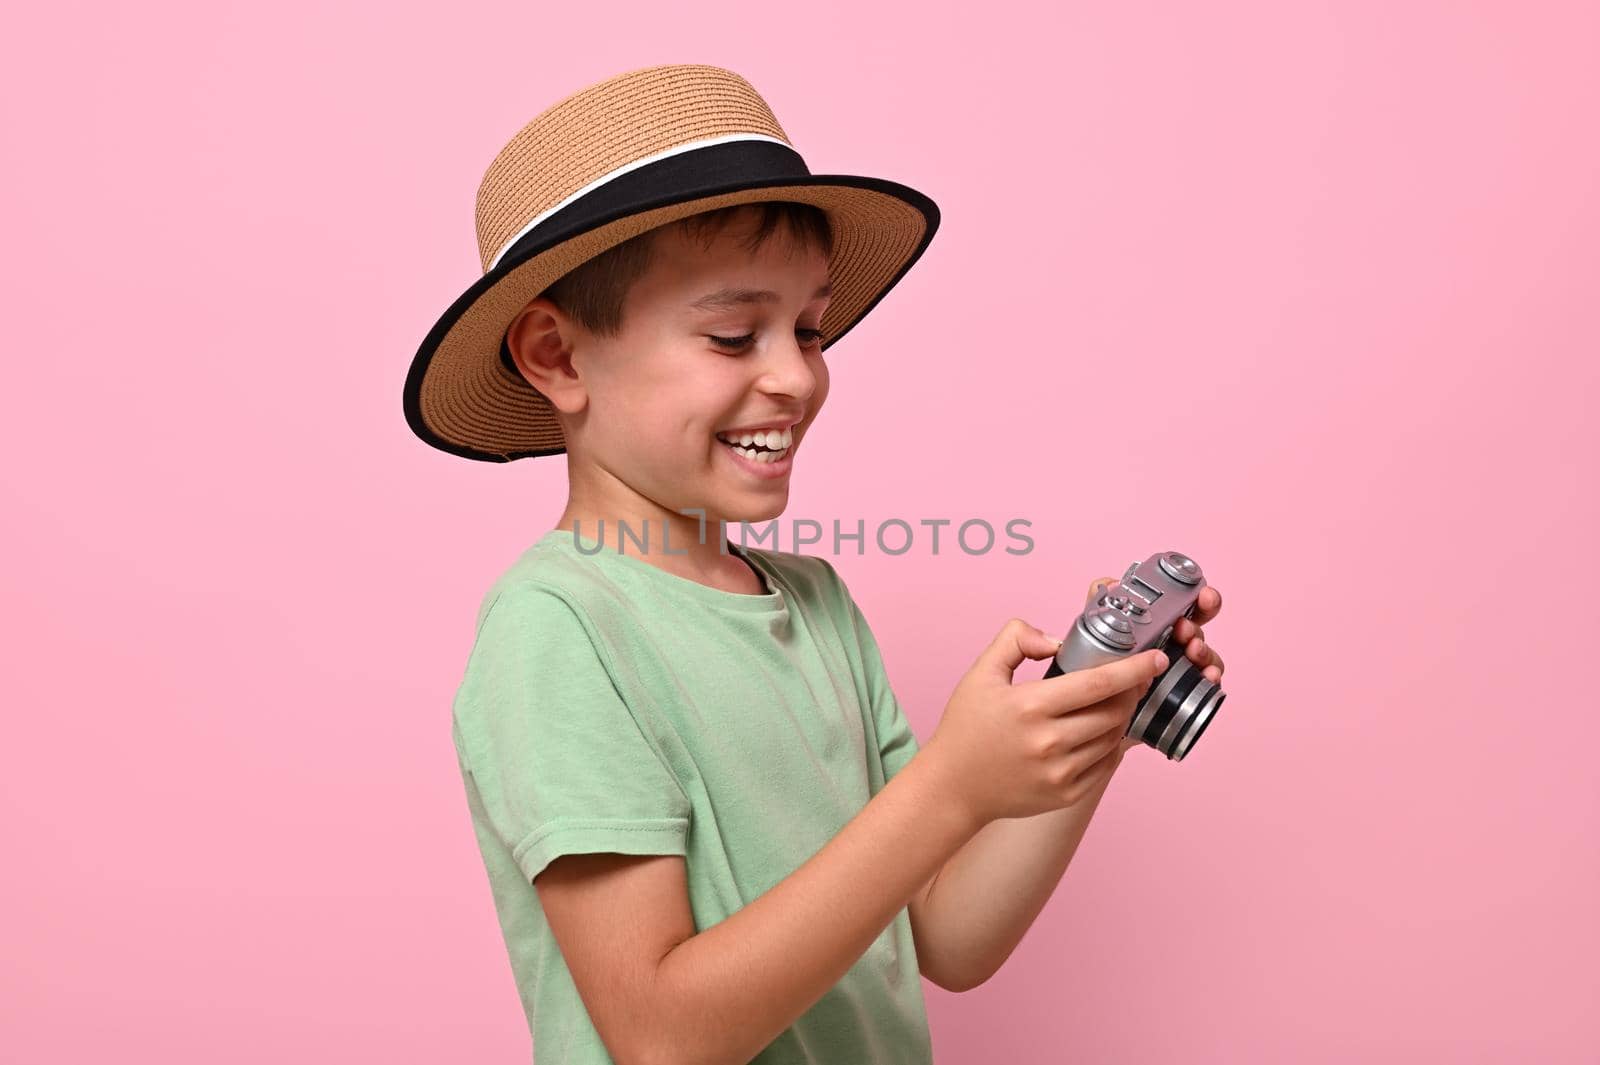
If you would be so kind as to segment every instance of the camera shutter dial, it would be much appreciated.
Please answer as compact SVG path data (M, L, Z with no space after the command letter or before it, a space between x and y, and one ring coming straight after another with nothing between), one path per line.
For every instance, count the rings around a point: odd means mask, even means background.
M1125 616L1116 610L1107 608L1097 610L1085 617L1085 626L1089 633L1106 645L1118 650L1131 650L1136 643L1133 633L1133 625Z
M1161 569L1173 579L1192 586L1198 584L1202 577L1200 568L1193 560L1178 552L1170 551L1162 554L1158 559Z

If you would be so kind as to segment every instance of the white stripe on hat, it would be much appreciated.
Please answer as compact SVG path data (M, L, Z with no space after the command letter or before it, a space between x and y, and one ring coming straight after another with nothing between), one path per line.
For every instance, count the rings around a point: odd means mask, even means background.
M688 142L632 161L609 172L583 186L531 220L503 244L490 263L487 272L492 271L506 253L514 244L548 217L597 188L635 169L684 152L723 143L743 141L765 141L791 147L787 142L767 135L744 132Z

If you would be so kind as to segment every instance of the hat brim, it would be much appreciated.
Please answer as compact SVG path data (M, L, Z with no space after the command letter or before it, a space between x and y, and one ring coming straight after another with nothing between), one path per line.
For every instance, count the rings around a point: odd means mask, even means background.
M938 206L922 192L889 180L851 175L811 175L766 182L744 182L722 191L698 189L691 195L636 204L587 222L581 230L552 233L507 255L453 302L429 332L412 361L403 390L406 422L420 439L443 452L475 460L497 462L564 453L564 439L552 405L500 356L507 325L533 297L583 262L632 237L682 217L726 206L784 199L816 205L828 212L836 240L829 275L834 290L822 321L823 351L838 341L892 289L924 252L939 226Z

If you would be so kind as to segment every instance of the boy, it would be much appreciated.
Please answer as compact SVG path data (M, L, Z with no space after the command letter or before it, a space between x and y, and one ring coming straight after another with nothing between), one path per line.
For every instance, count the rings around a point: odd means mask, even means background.
M785 510L790 473L829 391L823 351L892 287L931 240L938 212L920 193L879 179L810 175L749 83L720 67L672 66L631 72L574 95L532 121L489 168L478 210L485 275L436 325L407 380L406 414L422 439L450 453L493 461L566 452L570 495L560 519L490 587L453 711L453 736L471 815L539 1062L931 1062L920 975L957 991L981 984L1009 954L1059 879L1117 762L1135 699L1165 662L1154 652L1045 681L1011 684L1017 664L1054 655L1059 642L1020 621L1010 621L959 684L932 739L921 749L890 688L872 630L826 559L732 544L723 523L768 521Z

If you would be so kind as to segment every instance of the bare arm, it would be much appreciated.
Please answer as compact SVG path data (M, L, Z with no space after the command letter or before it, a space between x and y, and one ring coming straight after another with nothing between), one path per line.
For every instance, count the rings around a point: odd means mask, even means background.
M919 911L914 909L919 961L953 976L944 986L963 991L984 983L1003 965L1044 907L1068 867L1109 784L1126 753L1142 742L1125 738L1089 771L1094 785L1078 801L1060 809L1028 817L991 820L950 859L931 884ZM1211 682L1220 683L1226 664L1205 640L1202 625L1216 617L1221 607L1220 592L1210 586L1202 591L1196 616L1178 621L1175 634L1178 643ZM1108 576L1091 583L1091 591L1112 581Z
M916 917L918 958L926 965L949 975L943 986L960 992L983 984L1003 965L1044 907L1063 876L1125 751L1119 747L1093 770L1100 778L1081 800L1068 807L1029 817L996 819L987 823L938 872Z
M666 1012L661 1026L690 1061L744 1062L760 1051L834 985L976 828L955 804L944 804L928 758L913 758L838 834L787 878L732 916L672 949L658 967L655 1007Z
M824 846L783 881L724 920L694 935L681 856L572 855L558 859L534 881L556 938L598 1031L620 1064L743 1063L758 1053L836 984L901 910L917 900L940 868L980 827L961 804L949 802L937 762L918 754Z

